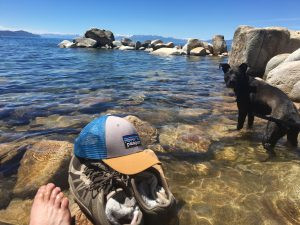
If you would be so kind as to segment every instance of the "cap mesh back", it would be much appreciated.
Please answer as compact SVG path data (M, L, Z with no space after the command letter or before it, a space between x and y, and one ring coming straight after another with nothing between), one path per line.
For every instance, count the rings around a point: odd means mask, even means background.
M74 146L74 154L78 157L80 157L90 159L106 159L107 157L107 153L105 137L105 128L106 120L108 116L102 116L99 118L94 120L84 127L77 138L76 138Z

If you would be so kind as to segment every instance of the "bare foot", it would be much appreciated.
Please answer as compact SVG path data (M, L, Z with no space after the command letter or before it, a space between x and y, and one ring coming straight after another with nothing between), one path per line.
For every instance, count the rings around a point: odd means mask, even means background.
M30 221L30 225L71 225L71 218L70 211L68 207L69 202L67 198L64 196L59 187L55 187L55 185L51 183L40 187L35 197L31 210Z

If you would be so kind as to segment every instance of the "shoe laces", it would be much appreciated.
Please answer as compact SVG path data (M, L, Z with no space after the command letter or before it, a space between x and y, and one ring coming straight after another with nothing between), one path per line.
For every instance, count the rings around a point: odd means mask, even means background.
M101 190L104 190L104 194L106 195L112 191L116 191L118 188L122 188L125 192L129 191L129 176L127 175L122 174L116 171L111 169L107 166L100 162L87 162L85 163L86 167L83 172L91 182L91 184L87 187L91 192L92 190L92 197L95 198Z

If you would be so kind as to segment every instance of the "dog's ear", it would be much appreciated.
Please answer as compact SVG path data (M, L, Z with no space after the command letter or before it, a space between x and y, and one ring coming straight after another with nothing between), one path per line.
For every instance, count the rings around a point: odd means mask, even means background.
M231 66L227 63L220 63L219 65L219 69L222 68L223 72L226 73L229 71L230 67Z
M246 63L242 63L239 67L239 72L244 73L242 74L246 73L248 66Z

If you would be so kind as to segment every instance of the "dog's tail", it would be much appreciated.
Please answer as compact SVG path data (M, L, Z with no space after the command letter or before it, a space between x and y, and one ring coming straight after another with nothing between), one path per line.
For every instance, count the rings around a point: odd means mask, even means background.
M268 115L263 115L257 114L254 116L256 116L263 119L273 122L286 128L291 128L298 129L300 132L300 123L299 121L295 122L290 121L286 121L279 119L273 117Z

